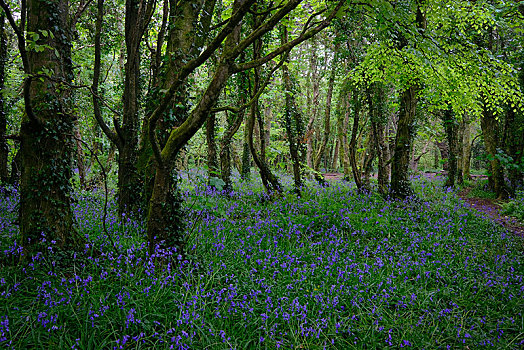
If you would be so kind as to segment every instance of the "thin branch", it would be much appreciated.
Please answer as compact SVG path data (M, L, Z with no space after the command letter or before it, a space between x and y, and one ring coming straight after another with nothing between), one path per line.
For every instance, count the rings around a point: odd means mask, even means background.
M161 100L159 105L151 114L148 118L148 124L150 141L153 151L153 153L159 165L162 166L162 159L159 145L155 134L156 124L160 117L168 107L173 97L182 84L185 78L198 67L208 60L211 55L219 48L224 40L240 22L249 8L256 0L248 0L238 8L238 10L232 14L227 24L200 55L186 64L178 73L174 80L174 82Z
M90 5L93 0L88 0L87 2L82 5L81 3L80 6L80 7L73 17L71 21L70 26L72 28L74 28L80 17L85 11L89 5Z
M212 113L215 113L223 111L230 111L234 113L238 113L242 111L251 105L255 100L259 98L269 83L275 72L282 66L289 55L289 51L287 51L284 56L277 65L275 65L267 76L265 80L259 89L253 97L246 103L238 107L228 106L218 107L211 110Z
M297 45L308 39L312 37L325 28L330 24L332 20L345 2L345 0L339 0L336 6L332 11L320 24L315 27L308 30L293 40L281 46L262 58L241 64L236 65L234 69L234 73L254 68L258 66L263 65L282 53L291 49ZM251 37L249 37L244 40L247 40Z

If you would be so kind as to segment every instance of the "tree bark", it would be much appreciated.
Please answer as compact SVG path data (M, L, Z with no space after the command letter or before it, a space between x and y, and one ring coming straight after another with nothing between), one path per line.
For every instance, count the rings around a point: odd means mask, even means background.
M139 104L138 99L140 95L140 85L139 81L140 73L140 46L145 28L145 23L149 21L150 14L145 14L144 10L139 11L142 6L140 6L139 0L126 0L125 29L125 42L127 57L125 64L125 69L123 103L123 117L122 126L119 133L120 139L118 165L118 206L120 215L127 214L136 215L140 206L140 198L141 190L140 177L136 166L138 158Z
M414 124L417 100L416 95L417 87L411 86L402 92L400 102L399 119L397 128L397 132L395 140L394 154L392 160L392 167L390 195L393 198L404 199L412 194L412 190L410 186L409 175L409 164L411 147L414 135Z
M65 0L28 0L27 32L35 33L48 32L54 34L46 36L41 35L36 44L45 46L45 50L32 50L27 52L29 65L25 85L29 92L25 107L26 113L22 121L20 132L21 142L20 152L22 167L21 175L19 220L20 224L20 238L26 257L38 251L46 253L48 246L55 242L57 247L66 250L81 250L83 240L74 228L71 201L72 188L70 184L73 152L73 120L70 103L71 91L64 83L72 80L72 69L70 36L67 30L69 2ZM51 76L33 80L30 75L39 74L45 69L51 70ZM55 55L55 48L60 55Z

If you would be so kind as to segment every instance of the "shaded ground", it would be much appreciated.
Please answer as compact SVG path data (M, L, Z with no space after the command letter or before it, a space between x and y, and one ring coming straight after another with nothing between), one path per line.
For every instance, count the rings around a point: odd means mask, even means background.
M478 211L483 213L490 218L506 228L509 231L522 237L524 237L524 225L512 217L503 215L500 214L501 206L493 199L480 198L470 197L468 195L472 188L466 188L457 195L472 208L476 209Z
M497 200L490 199L470 197L468 195L472 188L467 188L458 193L458 196L472 208L486 215L496 222L505 227L509 231L524 238L524 224L519 222L514 218L500 214L501 206L495 201ZM324 178L329 181L338 181L343 178L344 174L340 173L323 173ZM447 174L444 173L423 173L424 177L433 180L437 178L441 178ZM485 175L472 175L473 180L488 178Z

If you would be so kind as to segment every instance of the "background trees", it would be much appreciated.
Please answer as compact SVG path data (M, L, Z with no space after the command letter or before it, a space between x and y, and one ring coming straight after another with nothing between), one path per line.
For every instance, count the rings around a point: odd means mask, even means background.
M449 187L469 176L470 150L483 158L494 191L503 199L522 184L523 125L522 92L524 88L522 37L523 5L494 1L469 2L417 0L398 2L307 1L205 0L184 1L108 0L70 2L58 1L47 7L36 1L1 3L12 39L0 41L0 66L0 179L9 182L8 172L17 175L16 159L21 159L21 197L20 222L24 246L28 247L41 232L55 235L62 244L78 244L69 208L72 183L80 190L100 186L101 170L109 171L118 196L120 213L146 219L150 246L183 247L184 240L176 177L178 171L207 166L213 188L231 190L233 167L246 178L251 164L257 168L268 193L276 196L284 190L278 174L294 173L295 191L299 194L305 176L315 176L321 182L320 172L342 172L363 190L372 190L370 178L376 167L379 193L402 199L410 196L410 171L447 166ZM440 154L441 162L433 160Z

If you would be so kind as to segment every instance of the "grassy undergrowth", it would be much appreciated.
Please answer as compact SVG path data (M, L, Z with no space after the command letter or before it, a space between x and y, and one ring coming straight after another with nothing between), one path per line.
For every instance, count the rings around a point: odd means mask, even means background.
M463 206L454 193L442 190L440 184L418 180L415 185L417 198L404 202L387 201L374 194L361 195L346 183L333 183L331 187L310 186L300 198L290 193L275 201L269 201L258 183L239 183L230 197L194 182L189 177L182 185L188 212L188 249L195 259L175 268L154 266L146 251L143 223L128 220L122 225L116 218L113 202L107 221L110 233L121 247L119 252L110 251L100 223L103 199L96 193L79 195L75 209L79 230L88 240L86 251L64 265L58 257L38 256L25 266L3 266L0 275L0 347L20 349L32 348L125 349L170 348L181 349L332 349L405 347L426 348L477 348L484 345L502 348L521 348L524 343L524 271L522 242ZM5 261L18 248L12 243L18 232L10 222L15 218L16 195L2 199L0 207L1 254Z

